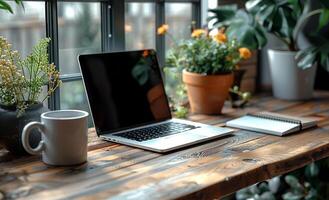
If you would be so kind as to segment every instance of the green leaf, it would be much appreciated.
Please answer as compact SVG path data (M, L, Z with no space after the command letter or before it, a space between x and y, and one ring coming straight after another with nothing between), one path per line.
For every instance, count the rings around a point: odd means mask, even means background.
M260 10L260 14L258 16L259 21L262 23L263 23L270 18L271 18L275 9L275 6L274 5L270 5L264 8L265 9Z
M15 0L15 2L23 8L24 11L25 9L24 4L22 0Z
M248 187L246 188L244 188L240 190L236 193L236 199L239 200L245 200L251 198L253 195L249 189Z
M323 10L320 15L319 19L319 23L318 30L319 31L324 27L327 25L328 25L329 21L329 9L323 9Z
M301 69L306 69L312 67L315 62L316 57L316 53L311 51L312 52L310 52L303 57L298 61L298 67L303 68Z
M301 194L296 194L292 192L289 192L282 195L283 200L301 200L303 199L303 195Z
M264 30L261 26L257 24L255 27L255 35L258 42L258 48L260 48L266 45L267 41L267 39L266 34Z
M227 28L226 32L229 38L232 39L236 38L242 46L246 47L250 49L257 49L262 47L266 44L267 40L265 33L263 29L253 18L253 17L244 11L243 10L239 10L236 14L235 19L236 17L236 20L232 22L228 28Z
M265 200L275 200L276 199L274 195L274 193L273 195L270 191L266 191L268 192L265 192L260 195L260 199Z
M283 9L281 8L279 8L279 12L281 20L281 26L279 31L281 34L282 35L286 37L287 38L289 38L290 33L289 29L290 29L288 22L288 20L285 14Z
M292 8L294 16L297 17L301 15L303 4L301 1L302 0L288 0L288 3L292 5Z
M319 173L319 168L314 162L310 164L305 168L305 175L310 178L317 177Z
M238 10L237 5L225 5L227 6L223 6L213 9L209 9L208 11L214 14L215 14L217 21L219 21L219 22L232 19L235 15L236 11Z
M262 1L264 0L250 0L246 2L245 6L248 11L254 14L255 14L260 10L260 6L261 7L263 2Z
M285 181L294 191L302 193L304 192L304 188L303 187L299 182L297 178L291 175L288 175L284 177Z
M236 38L242 46L252 49L256 49L258 48L257 41L254 30L249 26L245 24L241 23L235 23L237 24L233 24L229 27L228 28L226 32L229 38L232 39Z
M325 70L329 72L329 58L328 54L322 53L320 53L320 61L321 65Z
M9 4L2 0L0 0L0 9L6 10L10 12L11 13L13 13L13 11Z
M313 188L311 188L311 189L307 194L305 198L305 200L318 200L319 198L318 197L317 190L316 190Z
M279 189L281 184L281 180L280 176L276 176L278 177L275 177L269 180L268 182L270 191L273 193L277 193Z

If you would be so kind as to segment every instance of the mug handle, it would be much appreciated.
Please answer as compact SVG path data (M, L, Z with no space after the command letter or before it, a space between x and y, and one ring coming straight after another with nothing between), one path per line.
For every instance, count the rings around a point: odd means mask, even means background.
M31 133L32 130L36 128L43 134L44 134L45 127L44 124L43 124L39 122L29 122L24 128L22 132L22 143L25 150L29 153L33 155L36 155L41 153L45 146L44 141L41 140L37 147L36 148L32 148L29 142L29 137Z

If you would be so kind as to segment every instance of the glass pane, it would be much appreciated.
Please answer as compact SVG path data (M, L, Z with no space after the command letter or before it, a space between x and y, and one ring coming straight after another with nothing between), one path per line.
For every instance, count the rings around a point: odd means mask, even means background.
M69 82L63 83L63 84L60 89L60 93L61 109L75 109L87 111L90 114L88 122L89 127L93 127L93 126L90 109L88 103L84 87L82 81L71 81L73 82Z
M216 0L208 0L208 9L212 9L217 7L218 5L218 1ZM208 28L211 29L213 28L213 25L215 21L213 20L211 20L208 24ZM213 16L215 14L211 13L208 12L207 14L208 18L209 16Z
M22 57L24 57L29 54L33 46L42 38L46 36L45 19L45 2L37 2L29 1L24 3L25 10L13 2L7 1L13 9L14 15L8 12L0 11L0 35L8 39L9 43L11 43L13 49L19 51Z
M211 9L216 8L218 4L218 0L208 0L208 8Z
M77 55L83 53L92 53L101 51L101 38L100 3L88 3L66 2L58 2L58 31L59 37L59 66L62 74L79 73L79 69L77 59Z
M192 16L192 4L190 3L166 3L165 6L165 10L166 22L169 26L169 31L173 36L176 40L185 39L189 38L191 34ZM166 37L166 50L173 46L173 42L171 38Z
M125 37L126 49L129 50L138 49L155 48L155 3L125 3Z
M174 39L178 41L182 39L186 39L190 38L191 34L192 16L192 3L165 3L165 10L166 22L169 26L169 31L173 36ZM182 95L180 72L177 71L177 69L166 69L165 78L165 86L168 97L172 100L174 104L180 104L186 100L185 95ZM170 37L166 37L166 53L174 45L174 41Z

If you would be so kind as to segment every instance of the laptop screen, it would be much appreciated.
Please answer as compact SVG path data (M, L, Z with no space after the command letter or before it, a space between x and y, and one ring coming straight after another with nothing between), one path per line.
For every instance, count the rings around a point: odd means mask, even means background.
M171 115L161 76L160 70L155 51L153 50L144 50L140 51L122 52L85 55L79 55L80 66L94 121L98 135L126 129L146 124L163 121L171 118Z

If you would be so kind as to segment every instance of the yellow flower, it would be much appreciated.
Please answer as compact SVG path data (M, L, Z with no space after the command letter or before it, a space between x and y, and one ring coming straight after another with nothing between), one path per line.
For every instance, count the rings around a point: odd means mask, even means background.
M213 38L216 42L221 43L225 43L227 41L227 37L226 36L223 32L218 32Z
M191 37L195 38L199 37L204 34L206 35L208 33L203 29L196 29L192 32Z
M167 33L168 29L169 29L169 25L165 24L164 24L158 28L157 31L158 35L165 35L163 34Z
M241 48L239 48L240 57L244 59L247 59L251 57L252 55L251 51L247 48L243 47Z

